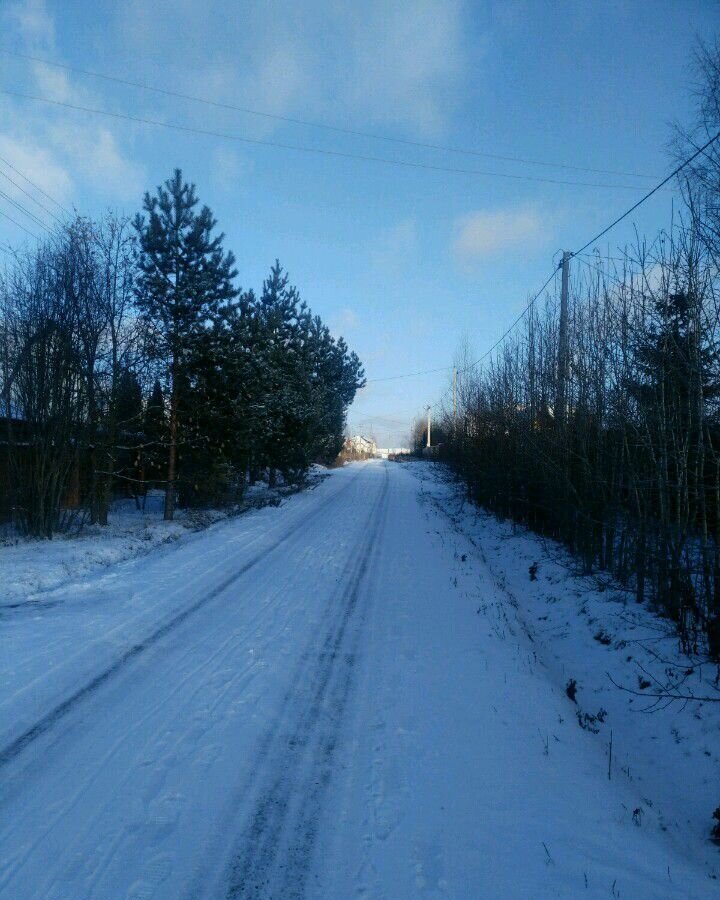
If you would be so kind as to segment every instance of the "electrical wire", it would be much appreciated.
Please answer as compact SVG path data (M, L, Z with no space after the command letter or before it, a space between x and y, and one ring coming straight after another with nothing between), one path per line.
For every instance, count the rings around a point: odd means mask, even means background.
M445 371L452 368L452 366L445 366L437 368L402 374L379 378L367 379L367 383L376 383L397 380Z
M591 183L440 166L282 143L251 138L171 123L72 104L44 97L8 90L1 90L7 95L119 119L206 136L212 136L244 143L344 158L436 171L585 187L636 190L634 186ZM128 80L76 68L0 48L0 52L165 95L308 126L430 149L539 165L605 174L616 174L634 177L653 177L649 176L542 162L398 139L266 113L138 83ZM571 255L576 258L658 192L720 137L719 131L633 205ZM533 306L557 272L556 267L543 285L500 338L478 359L460 371L467 372L481 364L509 335ZM452 365L375 379L367 379L368 384L408 378L450 370ZM39 219L1 191L0 195L10 202L43 228L48 228ZM3 213L7 219L35 238L40 239L10 217Z
M42 188L30 179L7 160L0 156L0 163L2 163L16 173L41 194L53 203L66 214L70 216L72 214L49 194L45 192Z
M555 276L560 266L557 265L542 286L536 293L502 336L478 359L464 367L457 369L458 374L467 372L476 367L488 357L506 338L524 317L538 299ZM367 383L385 382L453 370L455 366L443 366L435 368L374 379L368 379Z
M488 357L506 338L525 316L533 306L538 299L555 276L561 264L560 263L553 271L541 287L510 326L496 342L480 357L474 362L458 371L467 372L476 367Z
M27 197L41 209L58 223L62 223L61 219L34 197L0 168L0 175L9 181L13 186Z
M40 240L39 236L35 234L2 210L0 208L0 215L18 227L23 231L36 240Z
M620 216L579 249L571 254L572 257L578 257L592 244L607 233L665 185L711 145L720 138L720 131L710 139L694 153L673 170L668 176L661 181L639 201ZM550 282L557 272L558 266L549 277L544 284L506 331L480 358L462 371L468 371L481 363L500 345L531 308ZM593 270L592 264L580 258L583 263Z
M510 155L505 155L444 145L435 144L394 137L271 113L251 108L162 88L133 80L72 66L32 55L26 54L0 47L0 53L21 59L36 62L85 76L96 78L166 96L282 122L349 135L438 151L524 164L598 174L647 179L652 179L657 176L630 172L592 168L563 163L556 163L536 160Z
M656 193L700 155L720 137L720 130L694 153L673 170L669 175L660 182L642 198L617 218L613 222L584 244L579 250L575 251L572 255L575 256L581 253L606 234L620 222L624 219Z
M33 222L33 224L37 225L47 231L50 230L46 224L31 212L28 210L20 203L1 190L0 191L0 198L4 199Z
M111 118L164 128L185 133L219 138L256 146L264 146L280 149L332 157L357 160L401 167L438 172L500 178L519 181L604 189L637 191L639 186L563 180L474 169L457 168L340 151L245 137L239 135L161 121L154 119L74 104L28 93L1 88L0 93L36 102L104 116Z

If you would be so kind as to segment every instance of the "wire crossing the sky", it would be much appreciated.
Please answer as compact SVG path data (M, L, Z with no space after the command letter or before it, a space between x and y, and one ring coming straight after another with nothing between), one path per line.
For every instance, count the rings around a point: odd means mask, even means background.
M485 177L492 177L516 181L531 182L599 189L639 191L639 186L595 182L573 181L476 169L445 166L342 151L247 137L241 135L185 125L123 113L117 113L98 108L75 104L38 95L6 89L1 89L0 93L32 101L131 122L202 136L219 138L254 146L260 146L337 158L341 158L428 171Z
M576 251L571 254L574 256L581 253L606 234L613 228L644 203L684 169L715 142L720 138L720 130L693 154L678 166L665 178L636 203L627 210L610 224L588 241Z
M29 184L43 196L54 204L62 211L68 215L72 214L53 197L18 169L6 159L0 156L0 162L17 174L26 182Z
M619 216L576 251L570 253L570 257L576 257L611 230L660 190L714 143L720 138L720 131L677 166L668 176L663 179L642 198ZM560 268L561 264L556 267L540 289L532 298L520 314L503 334L479 359L465 367L457 372L466 372L474 368L484 361L508 336L520 322L535 303ZM454 367L446 366L433 370L426 370L422 372L403 374L380 379L372 379L373 382L394 380L419 375L429 374L435 371L448 371Z
M19 228L31 237L36 240L40 240L39 236L35 234L28 229L12 217L2 210L0 210L0 217L6 219L13 224Z
M652 179L657 176L632 172L594 168L569 164L535 160L523 157L493 153L471 149L435 144L390 136L282 115L159 87L117 76L68 65L44 58L26 54L0 47L0 53L20 59L35 62L77 74L131 87L157 94L263 118L337 133L437 151L523 164L598 174L645 179Z
M218 137L244 143L325 155L435 171L506 178L555 184L637 190L636 186L612 185L571 181L449 167L308 147L246 137L88 107L35 95L3 89L1 93L65 108L201 135ZM666 185L720 138L720 130L635 203L577 250L570 253L570 257L578 256L631 214ZM0 48L0 52L7 53L88 75L191 100L248 112L253 111L158 88L154 88L135 82L71 67L38 58L13 53ZM521 321L544 291L557 272L558 265L505 332L481 357L459 371L466 372L478 366L493 353ZM449 371L453 366L443 366L434 368L368 380L367 384L392 381ZM0 195L45 230L50 230L38 217L0 190ZM59 204L0 156L0 161L19 174L45 196L61 208ZM4 173L0 173L55 219L58 218L25 191ZM33 237L38 237L3 212L8 220ZM299 120L287 119L298 124L313 124ZM453 149L419 144L434 149ZM360 132L350 132L369 137L373 136ZM331 126L318 126L342 131Z
M60 218L20 185L5 172L0 167L0 175L8 181L19 191L34 203L48 215L58 223L63 222Z

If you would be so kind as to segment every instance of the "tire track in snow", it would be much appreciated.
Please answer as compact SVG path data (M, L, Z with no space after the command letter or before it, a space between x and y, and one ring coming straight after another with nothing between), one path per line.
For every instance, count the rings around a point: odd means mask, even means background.
M208 593L165 621L142 640L132 645L103 670L84 685L72 693L3 747L0 751L0 769L4 768L19 756L38 739L47 733L80 704L91 696L145 651L156 644L232 585L271 553L283 545L335 502L349 489L359 475L355 475L345 486L319 503L306 517L276 539Z
M228 652L237 642L236 633L226 634L226 625L222 622L212 633L204 632L184 653L181 662L186 658L191 659L199 646L206 644L214 648L209 656L204 657L201 663L176 680L167 694L140 717L133 720L132 725L121 733L104 756L94 761L95 767L81 787L80 792L70 798L49 817L43 831L36 831L34 841L25 848L26 857L30 857L34 849L41 844L67 813L85 795L93 791L98 775L112 765L115 753L128 740L132 741L134 734L141 733L144 724L154 718L174 696L187 691L188 687L202 681L199 675L213 666L214 661ZM80 854L84 843L106 816L111 816L112 806L106 806L88 823L84 834L75 836ZM213 705L217 706L248 675L254 664L249 664L247 668L236 672L233 680L227 682L223 690L213 698ZM14 829L23 826L17 818L11 823L8 819L7 828L0 832L0 846ZM264 621L267 615L268 607L258 609L248 624L255 626ZM7 869L0 872L0 895L2 895L7 879L17 874ZM131 794L135 786L132 781L134 773L126 777L123 789ZM106 864L112 859L116 844L105 847ZM279 589L271 598L272 607L278 605L282 595ZM17 778L19 788L25 783L24 774ZM53 875L48 873L47 885L53 884ZM7 799L7 792L4 787L2 794L3 804ZM118 836L118 843L127 836L121 832ZM39 896L46 896L50 889L40 891ZM205 690L205 686L201 684L195 691ZM256 632L254 627L248 634ZM216 646L216 639L220 640L220 644ZM21 865L18 859L14 865ZM89 894L95 896L94 890Z
M362 621L350 629L357 612L367 572L386 515L389 477L385 468L383 485L370 513L367 535L358 552L349 561L343 573L341 590L331 598L328 613L336 605L339 597L344 600L326 633L318 654L316 644L303 654L302 663L283 702L280 715L269 731L258 755L259 766L268 757L273 761L225 879L227 900L247 900L273 896L287 898L303 896L325 792L329 784L344 714L353 684L360 640L363 636ZM287 730L279 731L287 707L296 713ZM314 667L309 675L305 670L314 656ZM303 763L309 759L308 772L303 776Z
M243 618L243 632L234 627L228 635L228 620L234 621L225 598L210 609L214 629L208 632L204 615L200 629L194 619L181 630L191 635L191 643L187 647L185 633L179 640L182 656L168 668L165 654L178 647L177 631L175 641L165 643L161 654L149 653L81 708L81 715L88 725L76 736L58 728L42 742L45 766L49 747L72 767L71 758L86 745L87 731L96 729L95 711L103 713L108 698L119 690L131 691L136 701L134 709L143 713L141 719L134 713L128 727L117 732L117 739L108 744L102 755L85 753L83 765L87 775L78 786L79 790L48 806L40 820L35 817L32 844L25 843L22 854L14 859L12 867L0 867L0 895L5 896L7 879L17 877L20 869L46 841L52 839L53 830L71 810L84 803L94 814L84 821L82 832L73 830L63 840L63 855L46 862L42 870L45 881L38 881L37 897L48 896L55 881L67 877L65 861L71 858L82 859L85 872L82 896L108 896L101 885L116 853L122 851L123 841L133 839L125 828L100 837L105 823L113 820L115 795L104 792L105 803L101 808L91 799L109 768L124 778L115 782L117 794L132 796L139 791L138 769L117 764L116 755L127 744L132 744L136 732L142 733L143 725L154 718L177 693L186 696L201 696L208 686L204 671L215 667L212 661L225 652L234 653L239 642L245 644L257 628L262 628L271 619L274 629L298 605L283 603L289 587L286 579L277 580L276 564L292 557L296 575L290 588L297 584L297 572L317 565L310 559L321 549L325 557L329 552L323 545L331 546L338 528L346 528L346 519L352 521L352 510L364 487L358 487L359 479L348 472L352 491L326 510L321 522L315 524L313 534L321 537L322 543L319 548L300 530L283 546L282 557L275 556L256 571L253 581L252 603L246 606L252 613L249 619ZM253 675L254 662L245 667L236 668L233 663L232 680L224 682L221 693L211 692L212 703L203 713L203 723L209 728L213 725L214 711L233 690L239 696ZM153 706L145 708L144 697L145 689L169 670L174 675L168 691L158 697L153 693ZM27 773L18 766L13 766L11 776L16 800L27 785ZM145 758L163 757L170 751L153 744L144 754ZM6 836L24 827L14 813L7 821ZM5 808L11 779L4 779L0 802ZM36 764L33 752L28 752L27 759L17 760L26 763L25 770ZM263 606L256 606L258 584L263 584ZM169 724L162 722L154 726L160 735L168 732ZM179 747L186 746L187 731L183 731L177 741ZM184 672L184 659L201 664ZM197 649L204 645L210 649L209 657L203 651L197 660ZM237 592L231 591L226 597L232 600ZM71 736L76 739L71 746L66 739ZM96 850L90 855L86 848L95 846ZM183 679L176 680L183 666ZM0 828L0 846L5 842ZM20 816L28 808L20 805ZM225 855L219 854L214 858L222 860ZM78 871L79 862L75 867L75 878Z

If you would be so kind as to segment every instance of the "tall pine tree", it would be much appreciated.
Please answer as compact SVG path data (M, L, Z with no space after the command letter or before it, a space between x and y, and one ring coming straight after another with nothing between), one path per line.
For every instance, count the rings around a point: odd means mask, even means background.
M176 169L172 178L159 187L154 197L146 193L143 206L146 216L138 214L134 223L139 239L139 255L138 304L151 327L153 356L162 361L166 369L169 398L169 418L167 484L164 515L166 520L173 519L178 471L179 410L181 406L180 387L185 383L203 333L222 305L238 294L232 282L236 274L233 254L223 250L223 233L213 236L216 221L207 205L197 211L198 200L194 185L184 182L181 170Z

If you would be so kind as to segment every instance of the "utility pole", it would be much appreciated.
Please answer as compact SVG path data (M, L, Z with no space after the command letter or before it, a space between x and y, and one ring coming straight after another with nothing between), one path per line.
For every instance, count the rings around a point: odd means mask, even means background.
M431 447L431 406L427 406L427 448Z
M556 406L555 419L564 425L566 421L567 405L568 344L568 301L569 265L572 254L570 251L564 251L561 265L562 269L560 313L558 347L558 361Z

